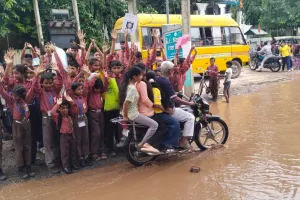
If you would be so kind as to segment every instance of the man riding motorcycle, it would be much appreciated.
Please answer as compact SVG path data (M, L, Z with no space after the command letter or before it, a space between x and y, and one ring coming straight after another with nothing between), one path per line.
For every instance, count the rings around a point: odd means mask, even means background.
M172 62L168 61L163 61L160 68L162 76L156 78L156 84L160 87L161 91L166 95L165 100L168 101L165 105L167 106L166 110L167 110L171 117L172 117L176 119L180 122L185 122L182 136L179 142L179 147L186 148L188 148L188 139L193 136L194 132L194 125L195 119L194 115L179 108L175 108L174 104L183 105L193 106L195 104L192 102L190 102L183 100L177 96L169 80L169 77L172 76L174 65Z
M264 45L260 51L258 51L259 56L260 55L263 55L264 57L264 58L261 63L257 71L260 72L261 72L265 62L274 55L272 53L271 47L272 46L268 45L268 42L264 42Z

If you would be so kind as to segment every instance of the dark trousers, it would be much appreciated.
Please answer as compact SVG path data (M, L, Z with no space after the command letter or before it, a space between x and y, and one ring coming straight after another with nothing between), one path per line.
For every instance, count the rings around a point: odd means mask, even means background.
M68 134L61 134L60 136L60 140L61 158L62 166L63 168L67 168L70 167L70 163L73 162L75 162L76 158L75 154L76 150L76 146L74 137L72 133Z
M164 121L164 118L162 114L155 114L150 118L152 119L158 123L158 128L155 134L149 139L148 143L156 148L159 148L160 144L161 146L162 141L164 138L168 133L168 129L167 125Z
M89 111L88 114L89 131L90 147L90 154L99 154L104 148L104 115L102 111L96 112L98 111Z
M76 154L77 158L81 158L89 155L89 140L88 125L88 121L86 116L85 115L82 117L73 117L73 125L75 134L76 148ZM85 124L85 126L81 127L79 127L79 122L84 122Z
M209 85L210 91L214 100L217 100L218 96L218 77L216 76L211 76L209 79Z
M110 121L111 119L116 118L120 116L120 110L114 110L110 111L106 111L104 112L105 120L105 144L107 149L112 150L114 146L114 137L115 139L118 143L122 135L122 128L119 124L115 124Z
M179 121L174 118L172 118L169 114L165 113L160 113L162 114L159 114L163 121L167 126L168 128L168 132L166 136L165 136L163 141L163 145L168 146L177 147L178 145L180 134L180 125Z
M31 146L32 162L35 162L36 158L37 150L37 144L38 138L40 142L41 141L42 135L41 130L42 122L42 118L39 106L35 104L31 104L33 105L29 105L30 115L29 120L30 118L31 128Z
M287 70L289 70L293 67L291 66L292 64L291 57L289 56L285 57L283 57L282 60L282 71L284 71L285 67L286 64L287 66Z
M31 141L31 125L29 120L27 119L26 119L21 122L17 121L14 120L12 125L13 135L13 140L15 148L15 152L16 160L17 167L30 166L30 165L32 161L31 146L32 148Z
M57 130L57 128L55 122L49 116L45 115L44 115L42 120L43 136L43 140L45 152L45 162L48 168L51 168L59 166L60 160L60 136Z

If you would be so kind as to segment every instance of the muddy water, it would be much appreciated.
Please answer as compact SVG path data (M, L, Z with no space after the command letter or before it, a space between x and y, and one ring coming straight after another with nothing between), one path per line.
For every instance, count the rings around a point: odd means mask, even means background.
M115 199L130 200L134 199L153 200L197 200L202 199L206 200L219 199L223 200L240 199L300 199L300 137L299 132L300 126L299 122L300 108L300 79L295 81L282 83L270 86L250 95L233 97L229 106L223 102L212 105L212 112L221 115L228 124L230 129L230 134L228 142L225 148L207 151L203 153L194 153L182 156L173 156L161 158L156 162L144 167L134 168L126 162L119 163L114 166L79 172L71 175L51 178L46 180L32 181L1 187L0 199L39 199L48 200L53 199L57 200L64 199L102 199L106 200ZM201 168L200 173L189 173L190 166L197 166Z

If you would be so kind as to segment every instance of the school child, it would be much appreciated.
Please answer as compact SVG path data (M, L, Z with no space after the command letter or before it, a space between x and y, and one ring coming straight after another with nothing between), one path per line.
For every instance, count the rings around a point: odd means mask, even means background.
M95 75L89 83L88 104L88 116L90 139L90 154L92 155L92 159L95 160L99 160L102 158L98 156L100 155L101 150L103 154L104 146L104 123L103 104L102 95L104 91L105 93L104 85L107 87L108 83L107 78L105 82L105 85L99 77L96 76ZM103 160L106 157L102 157Z
M60 92L63 86L62 83L62 78L56 65L52 65L51 69L56 71L56 79L54 83L53 72L48 72L44 73L38 80L37 86L38 90L37 96L40 102L40 108L42 115L43 140L45 152L45 162L50 172L54 174L60 173L60 169L59 167L60 163L59 142L59 135L57 131L56 125L51 116L51 111L54 106L55 105L60 94Z
M62 99L62 98L57 99L56 105L52 108L51 112L51 116L52 118L55 122L57 126L57 128L60 134L60 148L62 167L62 171L67 174L71 174L72 170L71 166L76 166L76 145L72 118L69 113L70 107L70 100L72 103L72 99L70 97L66 97L66 99Z
M17 85L22 84L26 90L27 91L31 90L32 84L32 80L28 79L28 74L29 68L26 67L22 65L16 65L14 69L12 70L13 64L12 65L12 60L6 56L5 55L5 59L7 63L7 67L4 74L3 81L4 85L7 85L9 91ZM39 129L38 130L38 125L36 122L36 117L38 113L38 109L35 103L34 99L32 99L32 101L28 103L29 108L32 113L30 116L31 122L30 120L31 126L31 140L32 138L31 147L32 158L31 160L34 164L41 165L40 161L36 159L37 149L37 136ZM10 76L9 71L13 71L13 76ZM33 87L34 92L37 92L35 87L34 89Z
M195 58L197 54L197 52L194 46L191 49L186 59L184 58L180 58L178 57L181 46L177 49L177 51L175 57L174 61L173 59L174 67L174 71L173 76L172 76L169 78L172 85L176 93L182 91L186 77L186 73L189 69ZM191 55L194 50L195 54L191 57Z
M109 80L109 82L107 90L105 94L104 114L105 118L105 144L111 156L115 156L116 154L114 150L114 137L118 143L119 142L122 130L121 131L121 126L117 126L110 121L112 119L120 116L120 111L118 102L119 98L118 99L119 93L119 88L121 85L123 76L121 72L123 67L121 62L117 60L113 60L110 64L110 69L112 72L111 77ZM107 156L103 152L102 157L104 158Z
M71 105L70 112L72 116L75 136L76 146L77 151L76 152L77 158L79 159L81 167L85 167L86 165L91 166L92 164L89 158L89 141L88 124L88 120L86 114L88 110L87 100L88 90L88 81L86 77L83 85L77 82L77 78L81 76L77 76L74 80L70 87L68 80L64 80L66 88L66 93L71 97L73 102ZM88 70L88 66L84 65L84 67L79 75L84 74L87 76L90 76L90 71Z
M13 116L13 122L12 126L13 132L13 139L15 150L15 156L16 164L18 168L18 174L21 179L26 179L30 177L34 177L35 175L31 168L32 159L31 154L31 126L29 118L30 114L28 106L28 102L32 102L34 95L33 89L36 84L36 78L32 86L26 95L26 89L22 85L18 85L13 88L11 95L7 94L1 82L0 87L0 93L7 103L12 110Z
M218 97L218 72L219 74L218 68L215 64L215 58L210 58L210 65L207 69L209 77L209 88L213 98L212 100L215 101L217 101Z
M225 79L223 85L224 85L224 89L223 93L227 103L229 103L230 93L231 78L232 76L232 63L231 61L227 61L226 64L227 69L226 70L225 75Z

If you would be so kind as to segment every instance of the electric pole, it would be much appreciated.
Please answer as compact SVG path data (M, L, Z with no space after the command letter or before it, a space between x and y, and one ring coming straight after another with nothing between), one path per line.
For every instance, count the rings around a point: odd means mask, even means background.
M182 31L183 35L188 34L190 35L191 30L190 21L190 0L181 0L182 19ZM189 96L192 92L193 94L194 76L193 78L192 68L186 72L186 82L184 88L184 93ZM189 44L187 49L182 49L184 50L183 53L184 56L187 56L188 52L191 47L191 41L189 41L188 44Z
M35 15L37 29L39 44L44 45L44 43L42 29L39 10L38 3L38 1L37 0L33 0L34 13Z
M77 31L81 29L80 27L80 23L78 9L77 0L72 0L72 2L73 10L76 22L76 25Z
M169 0L166 0L166 10L167 20L167 24L170 24L169 15Z

